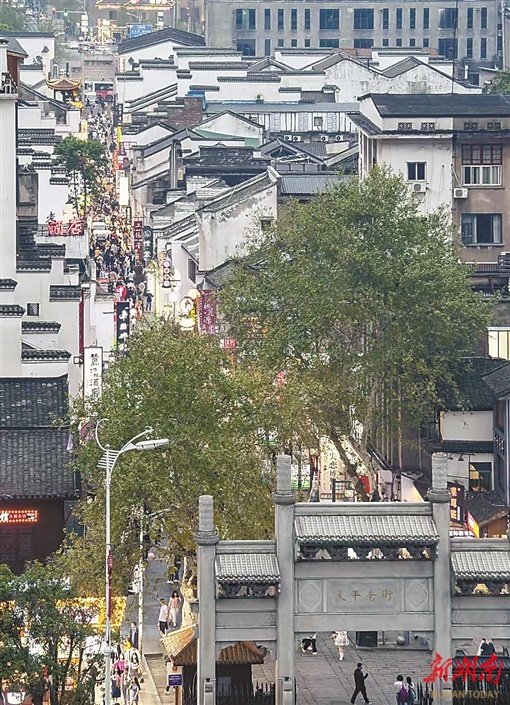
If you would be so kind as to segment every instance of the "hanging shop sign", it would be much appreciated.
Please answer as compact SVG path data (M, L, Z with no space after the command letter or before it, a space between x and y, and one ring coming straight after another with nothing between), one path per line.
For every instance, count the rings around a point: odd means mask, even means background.
M202 291L199 300L199 324L201 332L207 334L217 334L217 310L216 297L214 291Z
M118 352L125 353L127 349L127 341L130 334L130 301L119 301L115 303L116 309L116 339Z
M85 399L96 401L101 396L102 388L103 364L103 347L85 347L83 351L83 394Z
M161 284L162 288L172 288L174 277L174 270L171 259L169 257L169 253L167 252L165 257L162 262L162 279Z
M143 226L143 257L145 261L152 259L154 255L154 240L153 231L152 227L148 226Z
M465 488L462 484L448 482L447 484L450 491L450 524L465 526Z
M143 220L133 220L133 237L134 249L138 257L141 258L143 251Z

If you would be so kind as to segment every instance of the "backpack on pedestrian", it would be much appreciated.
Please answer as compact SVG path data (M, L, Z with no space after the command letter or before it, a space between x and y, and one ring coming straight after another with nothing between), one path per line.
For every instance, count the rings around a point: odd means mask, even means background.
M410 699L409 692L405 685L403 685L398 693L398 699L399 703L408 703Z

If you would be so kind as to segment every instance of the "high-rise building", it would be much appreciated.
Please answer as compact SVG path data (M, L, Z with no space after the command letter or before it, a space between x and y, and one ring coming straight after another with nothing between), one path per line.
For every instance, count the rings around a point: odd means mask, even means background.
M270 55L280 48L367 49L373 47L422 47L447 58L455 58L468 66L468 71L474 73L479 65L492 66L501 60L504 30L501 24L501 3L497 0L472 0L460 3L447 0L432 1L404 0L368 0L340 1L309 0L305 3L297 0L267 0L263 2L242 0L209 0L206 4L206 39L209 46L225 47L234 46L247 55Z

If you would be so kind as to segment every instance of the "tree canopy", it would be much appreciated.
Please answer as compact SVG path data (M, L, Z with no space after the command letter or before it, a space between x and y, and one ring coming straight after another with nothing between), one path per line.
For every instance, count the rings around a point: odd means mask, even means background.
M488 320L490 306L470 286L468 266L460 263L452 240L453 230L449 214L441 210L425 216L420 213L418 201L401 178L386 169L374 168L364 180L347 179L308 204L293 204L271 230L249 236L244 255L233 261L233 273L221 294L220 305L238 343L241 358L257 360L273 372L284 371L288 384L301 384L301 410L320 431L335 440L348 435L361 436L362 446L382 423L398 423L402 416L417 426L432 419L445 388L454 384L454 375L462 355L472 353Z
M88 641L95 633L91 624L95 611L77 598L61 570L54 563L45 566L35 563L28 566L22 576L14 576L6 566L0 567L0 685L9 684L10 689L30 692L35 702L41 702L44 691L49 690L51 705L93 705L96 675L103 658L99 645L86 651ZM65 689L69 681L73 681L73 689ZM44 673L51 673L51 679L45 679Z
M271 428L284 433L285 419L280 416L278 390L263 376L235 364L230 354L221 348L218 339L181 331L164 319L144 327L131 338L128 354L110 365L101 400L85 409L75 408L76 415L107 419L100 434L100 441L118 449L137 433L149 427L155 429L150 436L170 439L170 445L165 450L143 453L126 453L115 467L112 484L112 538L116 590L123 591L138 554L138 509L144 505L152 512L169 509L162 517L170 556L189 556L195 553L194 532L197 528L198 497L202 494L213 494L217 514L215 519L222 537L237 539L271 536L273 531L270 472L264 473L264 460L270 457L273 446L265 429ZM87 529L85 538L74 538L73 550L62 554L69 571L84 589L102 594L104 549L104 474L96 468L101 452L92 438L78 449L77 461L89 493L95 496L95 502L83 502L80 515Z
M102 182L108 163L105 147L99 140L83 140L77 137L70 135L58 143L55 148L56 163L64 166L71 178L71 191L70 202L78 215L86 216L90 197L100 194Z
M490 84L489 91L494 94L506 95L510 95L510 71L506 70L499 70L496 75Z

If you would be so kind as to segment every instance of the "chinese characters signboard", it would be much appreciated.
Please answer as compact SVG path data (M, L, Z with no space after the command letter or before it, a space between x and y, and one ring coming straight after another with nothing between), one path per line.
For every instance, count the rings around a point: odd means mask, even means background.
M84 220L76 218L66 223L62 221L51 220L47 222L48 235L53 236L84 236Z
M450 523L459 526L464 526L465 520L465 489L463 485L454 483L448 483L448 487L450 491Z
M38 522L38 510L29 509L25 510L21 509L14 509L0 510L0 525L10 524L8 525L25 524L34 524Z
M83 373L84 377L83 382L83 392L84 398L94 401L100 397L102 389L103 359L103 347L85 347L83 353Z
M199 303L199 316L200 332L207 334L216 334L217 330L217 313L216 298L214 292L210 291L203 291L200 296Z
M144 244L143 235L143 224L142 220L133 220L133 235L134 249L136 253L138 258L141 258L142 256Z
M504 666L504 662L494 653L487 657L470 656L466 656L461 659L444 658L441 654L436 653L431 664L430 671L422 680L426 683L432 683L442 681L446 682L451 679L455 684L460 682L464 683L469 682L473 683L482 682L496 686L499 684Z

